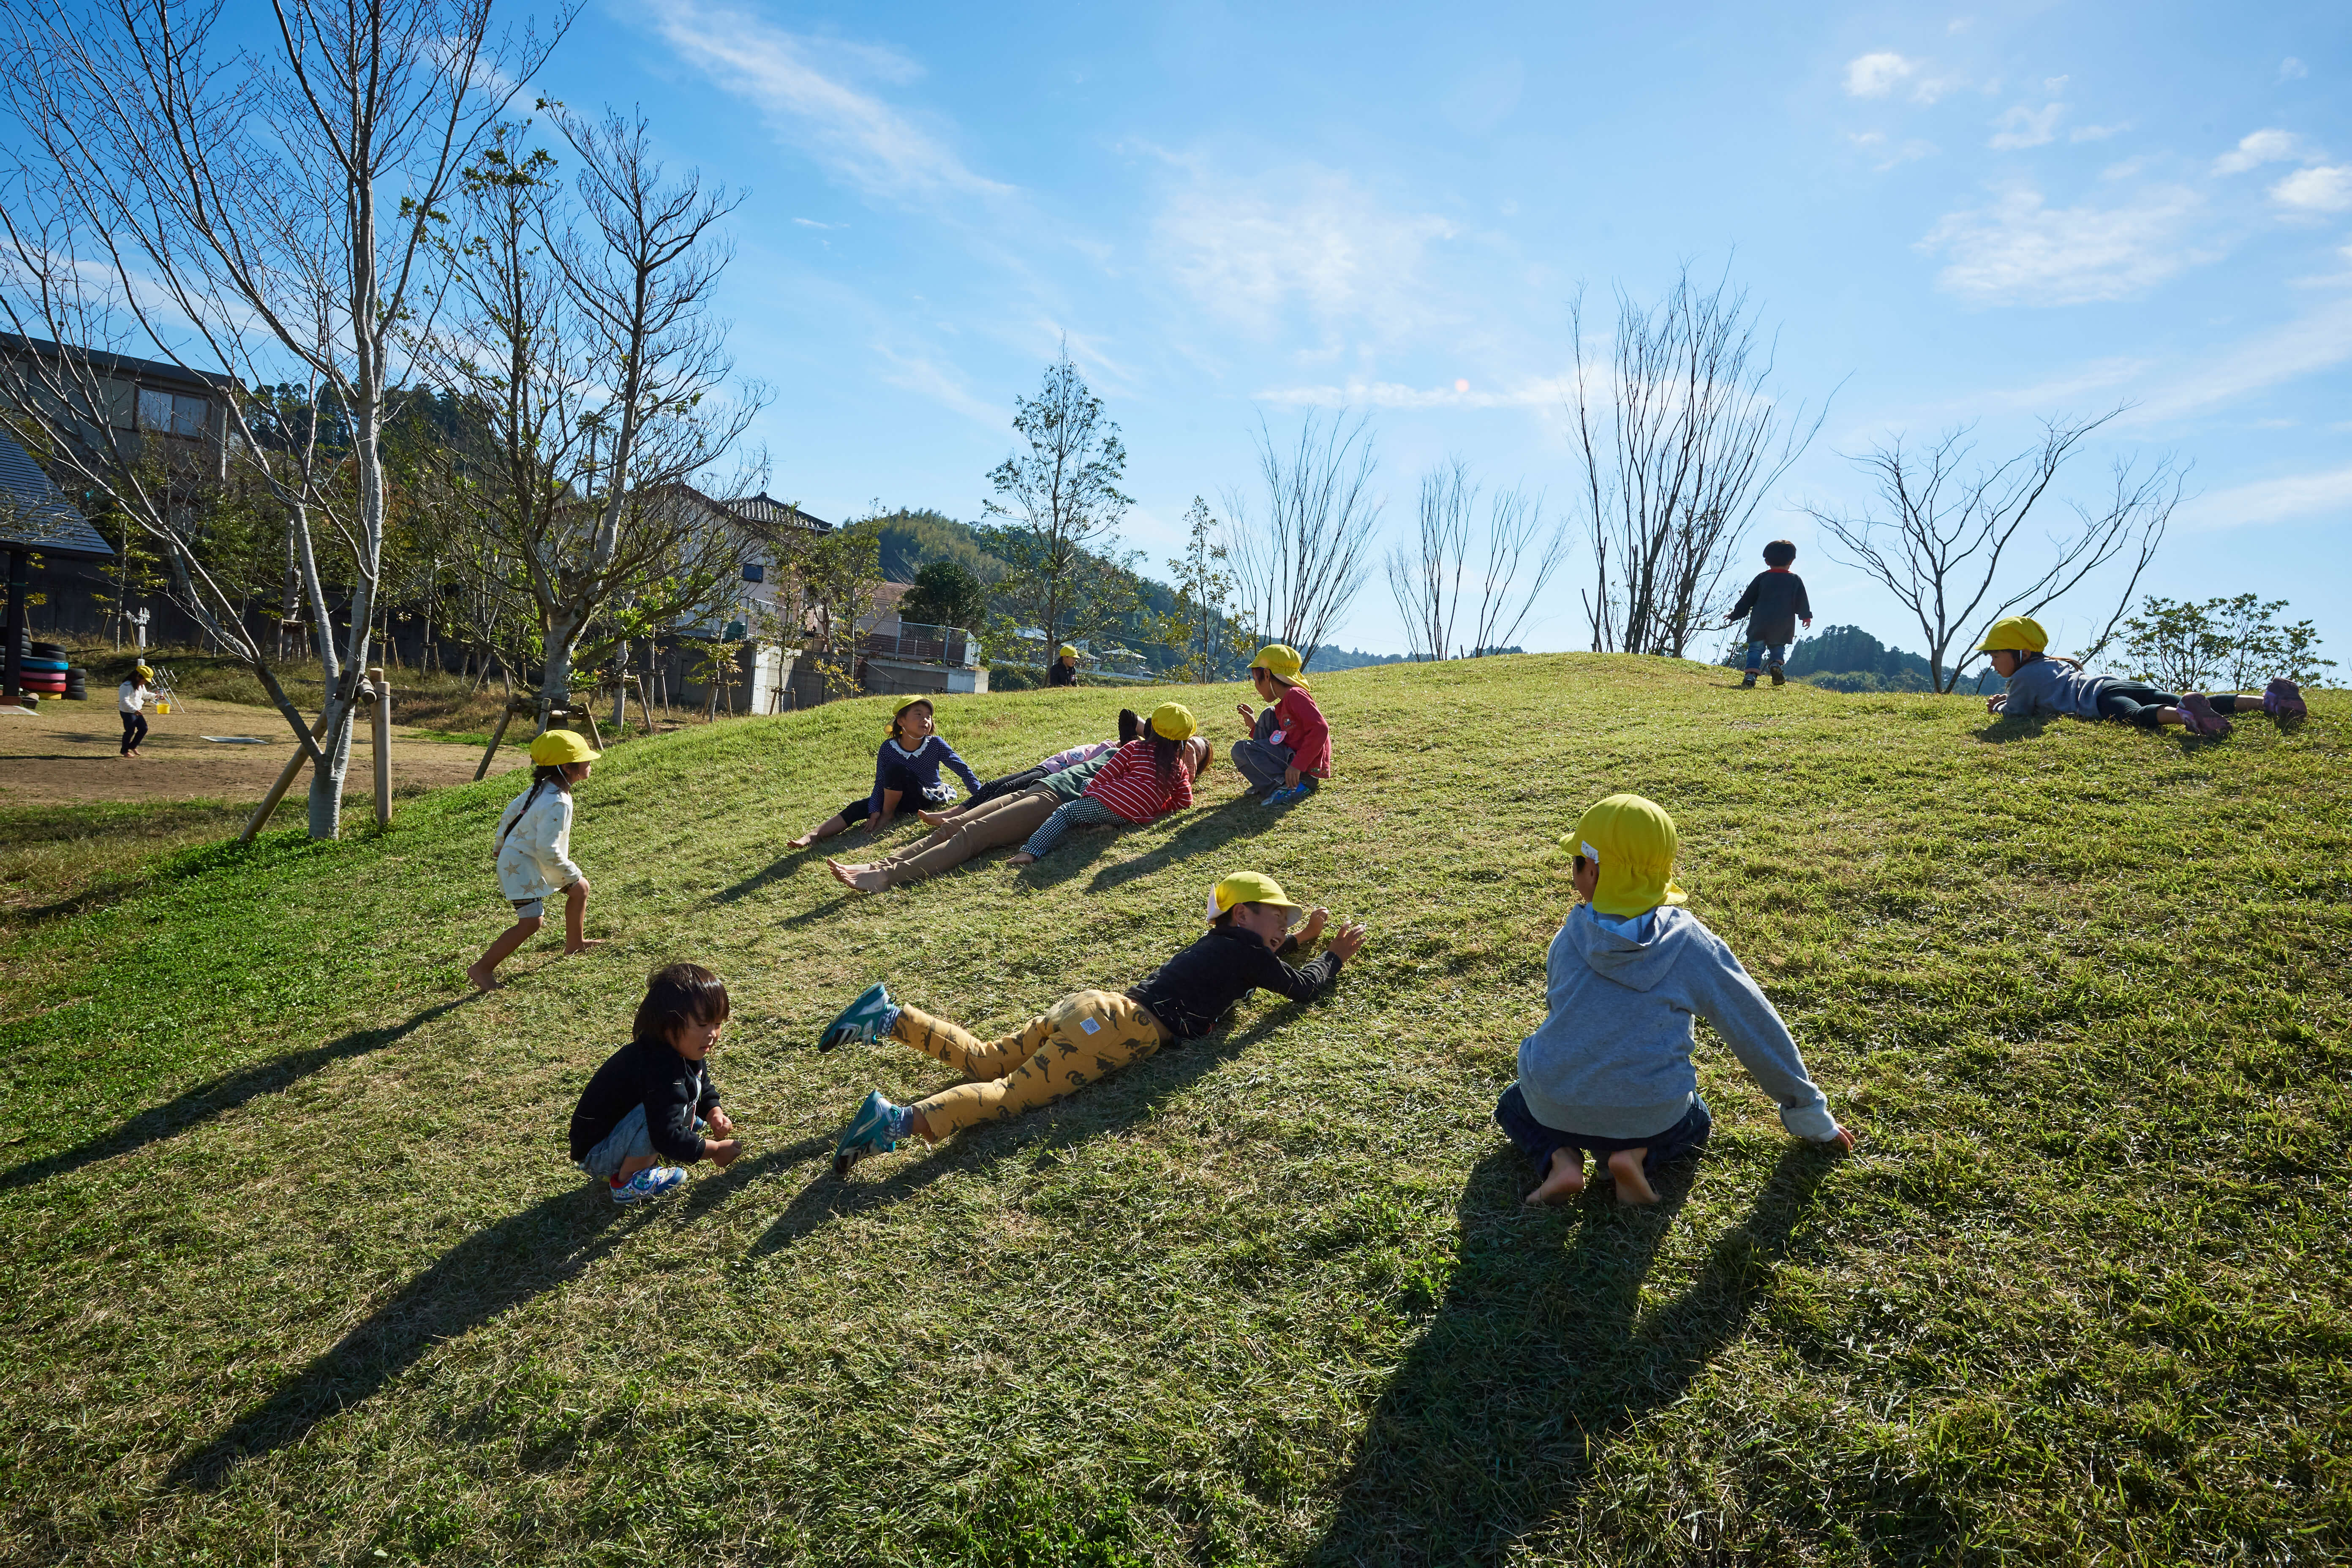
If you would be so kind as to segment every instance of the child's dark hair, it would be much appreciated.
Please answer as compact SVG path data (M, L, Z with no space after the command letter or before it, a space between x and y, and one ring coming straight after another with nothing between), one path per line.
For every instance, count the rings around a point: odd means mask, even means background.
M1147 724L1144 736L1152 745L1156 781L1163 790L1171 787L1177 766L1186 749L1185 742L1170 740Z
M571 782L568 777L565 764L544 764L534 767L532 784L514 819L509 822L499 835L499 846L502 848L505 838L529 812L542 790L551 785L563 794L569 795Z
M1763 558L1769 567L1784 568L1793 563L1797 554L1797 548L1792 542L1786 540L1776 540L1767 543L1763 549Z
M693 963L677 963L654 972L649 978L647 992L635 1011L632 1039L640 1044L668 1044L673 1031L687 1023L708 1024L727 1020L731 1012L727 988L715 973Z

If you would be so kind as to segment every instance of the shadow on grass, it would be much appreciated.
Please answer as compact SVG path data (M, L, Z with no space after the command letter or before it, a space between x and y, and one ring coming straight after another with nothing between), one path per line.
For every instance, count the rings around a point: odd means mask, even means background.
M1579 1202L1558 1211L1529 1211L1518 1201L1530 1181L1523 1156L1505 1145L1474 1169L1458 1205L1460 1234L1456 1268L1427 1331L1405 1358L1370 1416L1329 1530L1310 1560L1329 1563L1498 1562L1533 1532L1570 1517L1612 1438L1621 1437L1646 1415L1675 1403L1746 1328L1835 1156L1803 1145L1784 1152L1743 1221L1714 1245L1697 1278L1677 1300L1643 1319L1641 1286L1704 1161L1670 1169L1656 1209L1619 1208L1608 1184L1595 1183ZM1565 1249L1551 1243L1561 1216L1571 1230Z
M1099 892L1115 888L1172 863L1213 852L1226 844L1262 832L1280 819L1281 812L1268 810L1262 802L1244 795L1209 810L1196 807L1174 834L1156 848L1105 868L1096 874L1087 890ZM1117 828L1105 832L1089 827L1075 831L1046 858L1018 872L1024 882L1041 891L1077 879L1099 858L1103 850L1120 842L1128 829Z
M835 840L847 836L837 835L801 849L790 850L753 875L711 894L706 901L715 905L731 904L748 898L772 884L792 875L812 858L821 859L838 848Z
M1072 1147L1136 1120L1159 1101L1195 1082L1212 1069L1297 1020L1305 1005L1285 1005L1239 1032L1163 1048L1146 1062L1037 1110L965 1131L926 1152L919 1138L892 1157L898 1166L880 1181L835 1177L828 1162L745 1254L751 1259L781 1251L835 1219L895 1204L943 1178L980 1170L1019 1150L1053 1150ZM845 1101L845 1120L855 1100Z
M373 1395L431 1350L543 1293L592 1265L628 1232L614 1226L617 1207L589 1186L575 1186L472 1236L418 1275L373 1314L208 1444L182 1458L170 1473L169 1485L210 1490L221 1485L238 1463L301 1442L318 1423Z
M275 1093L335 1062L383 1048L472 998L461 997L436 1004L394 1026L355 1031L328 1044L254 1065L194 1088L166 1104L143 1112L110 1131L58 1152L34 1160L0 1174L0 1193L24 1187L162 1141L265 1094Z
M2052 721L2038 716L2031 718L2014 718L1996 717L1991 721L1971 732L1980 742L1997 744L2038 739L2045 733Z

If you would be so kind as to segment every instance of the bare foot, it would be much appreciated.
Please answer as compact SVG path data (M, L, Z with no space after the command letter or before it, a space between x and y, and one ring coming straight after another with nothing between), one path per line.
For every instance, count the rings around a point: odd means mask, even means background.
M1654 1205L1661 1200L1648 1182L1643 1169L1646 1149L1617 1151L1609 1157L1608 1165L1615 1184L1617 1202L1628 1205Z
M812 832L789 840L786 847L790 849L796 850L807 848L815 841L816 836Z
M955 814L954 810L918 810L915 814L921 822L934 828L945 826Z
M1564 1148L1554 1152L1545 1180L1523 1200L1528 1205L1556 1205L1568 1202L1583 1192L1586 1183L1583 1159L1580 1152L1573 1149Z
M869 892L883 890L891 886L887 871L879 864L847 864L828 858L826 866L834 877L845 886L857 891Z
M1023 867L1035 863L1038 858L1024 851L1014 855L1007 860L1008 866L1016 868Z
M474 984L478 991L486 993L499 988L499 984L495 977L495 973L478 963L466 970L467 978Z
M562 956L568 957L576 955L596 946L604 945L608 939L583 939L578 945L567 944Z

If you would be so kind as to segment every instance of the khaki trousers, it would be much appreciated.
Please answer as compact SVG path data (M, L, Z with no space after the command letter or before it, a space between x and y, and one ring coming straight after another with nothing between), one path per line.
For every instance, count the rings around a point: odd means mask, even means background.
M897 853L877 864L888 876L888 885L895 886L933 876L957 866L988 849L1024 842L1062 802L1061 797L1041 787L1033 788L982 804L937 829L915 847Z
M1153 1056L1164 1041L1160 1027L1149 1011L1124 994L1089 990L1064 998L1014 1034L987 1044L957 1026L902 1005L891 1033L894 1037L977 1079L922 1099L914 1106L936 1137L990 1120L1007 1118L1054 1101L1121 1068Z

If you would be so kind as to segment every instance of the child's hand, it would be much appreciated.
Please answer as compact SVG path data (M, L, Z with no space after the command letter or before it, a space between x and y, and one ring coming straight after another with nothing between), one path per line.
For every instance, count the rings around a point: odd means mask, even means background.
M1841 1125L1832 1139L1825 1141L1826 1144L1835 1146L1842 1152L1851 1152L1855 1146L1856 1141L1853 1133Z
M1255 725L1255 716L1249 705L1245 703L1237 704L1237 712L1245 725Z
M1999 715L2004 710L2005 696L1997 695L1986 698L1986 708L1989 714Z
M1300 770L1295 766L1286 768L1285 782L1285 787L1296 787L1300 782Z
M706 1119L710 1129L724 1138L731 1135L735 1125L720 1108L714 1107Z
M1344 926L1331 940L1329 951L1339 957L1343 963L1351 959L1360 948L1368 935L1368 928L1360 922Z
M719 1141L705 1140L704 1154L719 1168L723 1169L734 1163L741 1152L739 1141L731 1138Z
M1301 948L1310 947L1319 937L1328 921L1328 912L1327 909L1318 906L1309 912L1298 932L1298 941Z

